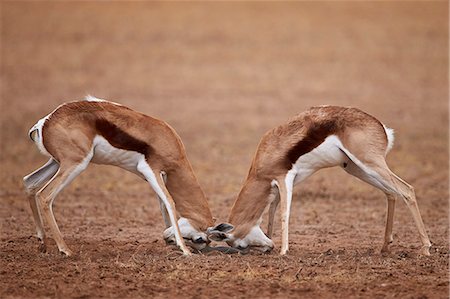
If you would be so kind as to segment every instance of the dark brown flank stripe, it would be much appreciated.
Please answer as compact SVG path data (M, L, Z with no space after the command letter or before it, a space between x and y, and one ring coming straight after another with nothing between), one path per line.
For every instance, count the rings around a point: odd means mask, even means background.
M330 120L322 123L313 124L308 130L306 136L302 139L294 146L289 150L284 161L284 164L287 169L291 169L293 164L295 164L299 157L311 151L318 146L329 136L336 132L336 124L334 120Z
M147 157L153 153L154 149L148 144L143 141L139 140L125 132L114 124L104 119L98 119L95 121L95 125L98 132L100 134L113 146L120 149L138 152L142 154Z

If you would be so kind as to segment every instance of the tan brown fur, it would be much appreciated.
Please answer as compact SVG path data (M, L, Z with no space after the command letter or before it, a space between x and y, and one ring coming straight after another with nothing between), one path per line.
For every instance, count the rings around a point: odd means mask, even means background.
M30 135L42 150L48 152L51 158L47 164L24 178L25 186L30 195L29 199L39 239L43 242L41 247L45 250L44 234L41 212L48 223L60 251L68 256L72 254L62 237L52 211L52 203L60 191L85 169L90 162L110 164L107 151L102 158L96 160L94 141L96 136L100 136L110 144L106 148L111 148L113 161L117 151L133 157L130 164L117 164L148 180L158 196L166 227L173 226L176 242L186 256L190 254L181 235L177 219L177 215L188 220L190 226L187 230L203 233L214 223L206 197L201 188L187 158L184 146L179 136L167 123L114 103L96 100L75 102L64 104L32 128ZM200 236L205 245L207 240ZM43 139L39 138L38 129ZM169 231L167 238L172 236ZM136 154L143 154L143 158ZM41 210L37 207L39 202Z
M105 120L114 125L134 138L149 145L154 151L151 155L145 156L152 169L165 171L168 175L167 187L173 198L180 216L193 220L194 227L202 231L213 224L212 218L206 197L200 187L187 158L183 143L173 128L163 121L151 117L122 106L107 102L97 102L81 101L68 103L55 110L45 123L43 129L43 142L45 147L56 160L71 160L79 163L91 149L93 138L97 135L103 135L96 129L95 122L100 119ZM125 145L118 148L127 149Z
M308 136L308 132L323 124L330 124L326 132L321 133L324 137L315 146L319 145L328 136L334 134L339 136L346 147L359 156L365 157L367 149L378 155L384 155L387 147L387 137L382 125L377 119L358 109L332 106L313 107L308 110L297 115L288 122L269 131L263 136L259 144L248 175L246 181L233 206L228 221L235 226L235 233L238 238L245 236L260 218L269 203L270 187L271 181L281 176L285 176L292 164L286 165L285 161L289 151ZM361 144L361 140L366 141Z
M270 202L269 214L268 235L270 239L273 229L273 219L278 203L281 202L282 242L281 254L286 254L288 249L288 226L293 185L300 170L291 170L298 159L318 147L331 135L336 135L342 145L336 146L333 150L338 149L344 157L341 165L347 172L376 187L385 193L388 203L388 209L384 244L383 251L387 251L388 246L392 241L392 232L395 198L400 197L405 201L412 214L422 242L421 254L428 255L431 244L428 238L417 204L414 191L412 187L389 170L385 160L389 140L386 131L382 123L372 116L358 109L330 106L323 106L312 108L296 116L290 121L271 130L264 135L258 147L245 183L232 208L228 221L235 227L234 234L235 239L244 239L249 232L259 221L266 207ZM326 163L321 166L309 166L303 174L303 179L310 175L321 167L337 166L337 162ZM324 155L324 152L316 153L315 159L320 159L316 155ZM305 158L302 163L306 162L310 158Z

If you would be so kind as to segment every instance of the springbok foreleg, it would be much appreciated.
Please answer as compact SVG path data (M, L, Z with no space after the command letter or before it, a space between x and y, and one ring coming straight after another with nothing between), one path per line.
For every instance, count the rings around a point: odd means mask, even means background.
M295 177L295 173L289 171L285 177L277 180L280 195L281 207L281 213L282 235L282 244L280 254L283 255L287 254L289 245L289 239L288 241L289 233L289 224L290 210L292 199L292 194L294 181Z
M274 222L274 218L276 211L277 208L280 201L280 194L278 190L276 190L276 192L277 193L269 195L274 197L270 205L268 213L268 225L267 236L268 238L272 238L273 232Z
M167 189L161 176L154 173L149 164L146 160L143 160L138 163L137 170L142 173L153 189L159 197L163 202L168 213L170 219L171 225L174 229L174 233L177 244L180 248L184 255L191 255L190 250L186 246L181 234L177 221L175 204L170 194Z
M161 213L162 213L162 216L165 226L166 229L170 227L171 225L170 219L166 208L164 203L162 199L157 195L159 201ZM163 170L160 174L162 179L165 185L167 182L167 175Z

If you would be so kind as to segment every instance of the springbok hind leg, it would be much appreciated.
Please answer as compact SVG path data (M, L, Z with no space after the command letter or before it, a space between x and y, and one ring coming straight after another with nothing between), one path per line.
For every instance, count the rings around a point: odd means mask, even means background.
M388 205L385 236L382 252L386 252L388 250L388 246L392 241L392 231L395 202L395 197L400 197L404 200L412 215L420 235L422 246L420 253L424 255L429 255L430 242L426 232L424 226L418 207L413 187L408 184L390 171L383 157L370 161L370 167L353 157L352 157L347 153L349 157L348 166L344 170L353 175L381 190L386 194Z
M55 175L58 170L59 166L57 162L51 158L47 163L40 168L36 170L32 173L24 177L23 181L26 191L36 228L37 237L41 244L39 248L42 252L46 252L46 247L44 242L45 236L41 214L38 205L37 201L36 192L44 187L47 182Z
M392 234L393 226L393 219L395 207L395 198L394 194L386 193L387 203L388 209L387 207L386 225L384 243L381 252L384 253L388 253L389 251L389 246L393 241L393 232Z
M90 159L85 159L82 163L66 162L62 163L56 175L48 182L46 186L37 193L36 196L41 206L42 213L48 224L51 232L60 252L68 256L73 254L65 242L59 229L54 216L52 208L53 201L62 190L77 176L87 167Z
M391 177L396 187L397 193L399 195L403 198L411 213L415 223L418 230L422 245L420 250L420 254L427 256L431 255L430 254L429 250L431 246L431 243L428 236L419 210L418 205L413 187L391 172Z

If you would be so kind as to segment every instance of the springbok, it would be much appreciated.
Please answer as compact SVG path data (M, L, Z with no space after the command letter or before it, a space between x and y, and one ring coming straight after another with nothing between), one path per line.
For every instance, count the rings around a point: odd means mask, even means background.
M46 164L23 178L28 195L42 252L46 250L45 235L41 216L41 212L46 220L60 252L68 256L73 254L64 241L53 214L52 204L57 195L76 177L87 167L90 162L117 166L136 174L148 182L158 197L166 228L164 234L165 242L177 244L185 255L191 255L190 250L186 247L184 239L190 246L200 250L210 243L205 232L214 223L206 198L188 161L183 143L173 128L163 121L145 115L118 104L88 96L85 101L65 103L48 115L40 120L31 128L29 135L42 153L50 157ZM177 212L180 217L177 221Z
M321 106L312 108L300 114L290 121L267 132L263 137L259 144L246 180L232 208L229 218L230 224L221 224L208 230L208 238L218 241L224 240L231 246L243 249L252 247L262 251L270 251L274 247L272 240L274 214L281 200L282 243L281 254L286 254L288 250L288 227L293 187L320 169L339 165L348 173L383 191L387 198L387 217L384 241L382 252L387 252L389 244L393 241L392 232L395 200L398 196L403 199L410 210L420 235L422 246L419 253L429 255L430 243L419 211L413 187L397 176L388 167L384 158L393 146L394 139L393 130L386 127L374 117L358 109L330 106ZM261 229L262 215L270 202L267 237Z

